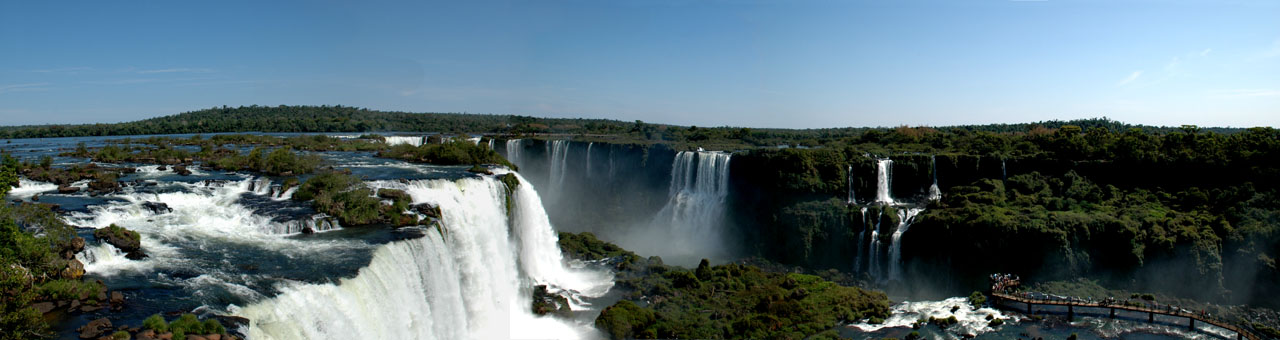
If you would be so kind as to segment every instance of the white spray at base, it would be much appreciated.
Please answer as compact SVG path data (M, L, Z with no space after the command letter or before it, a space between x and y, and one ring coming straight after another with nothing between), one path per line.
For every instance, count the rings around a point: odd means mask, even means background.
M889 257L889 267L890 265L889 276L890 280L903 280L902 266L900 262L901 252L901 245L900 238L909 228L914 221L914 218L925 209L919 208L909 208L907 209L901 209L897 211L899 223L896 230L891 235L891 239Z
M994 318L1006 319L1006 322L1017 322L1017 318L1011 318L1003 314L999 310L987 307L975 309L970 305L967 298L961 297L956 297L938 301L902 302L890 307L891 315L880 324L857 323L849 326L867 332L873 332L884 328L905 327L910 327L919 320L933 318L945 319L952 316L956 317L958 324L948 327L948 331L957 334L972 334L977 335L995 330L987 325L991 321L986 319L989 314Z
M385 136L384 139L385 143L389 145L406 144L414 146L420 146L424 144L425 138L424 136Z
M59 187L55 184L46 182L28 180L22 177L19 181L19 186L11 188L7 194L10 196L24 199L28 199L37 194L56 191Z
M456 180L425 180L402 184L395 182L375 182L372 186L401 188L411 195L414 202L436 204L442 211L441 228L427 230L424 237L387 244L376 250L370 264L353 277L334 284L314 284L285 287L281 295L232 311L251 320L248 335L253 339L449 339L574 338L599 336L591 325L532 315L530 291L534 284L546 284L555 290L590 296L603 294L612 284L612 274L571 269L564 267L554 233L534 189L524 179L514 194L512 218L507 215L505 185L491 177Z

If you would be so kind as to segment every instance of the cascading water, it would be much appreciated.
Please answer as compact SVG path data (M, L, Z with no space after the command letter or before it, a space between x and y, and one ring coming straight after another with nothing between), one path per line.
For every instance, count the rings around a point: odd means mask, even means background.
M495 139L491 138L490 138L487 145L490 150L495 150Z
M427 137L421 136L385 136L384 140L387 144L391 145L404 144L408 144L414 146L421 146L426 138Z
M859 238L858 242L855 246L854 273L858 273L861 271L862 249L863 244L866 242L866 231L864 227L858 231ZM860 226L864 226L866 225L866 216L867 208L863 206L860 210L861 222Z
M728 179L731 154L717 151L683 151L676 155L672 167L668 201L651 223L651 230L667 230L666 236L661 236L662 242L661 249L652 245L640 245L639 248L655 253L681 255L705 255L714 256L722 254L707 254L722 251L723 234L722 234L725 200L728 193ZM697 261L696 257L688 260Z
M550 188L547 188L553 196L558 195L563 186L567 165L567 157L570 144L569 140L558 140L551 141L546 144L548 159L548 164L550 164L549 180L548 181Z
M886 158L877 160L877 185L876 202L884 204L893 204L894 202L890 191L891 187L892 173L891 175L892 165L892 160Z
M857 204L854 189L854 176L852 167L850 164L847 171L847 204Z
M250 319L249 337L255 339L406 339L569 338L599 336L589 324L532 315L530 290L533 284L546 284L560 291L600 295L611 286L612 275L607 273L580 272L564 267L554 233L532 185L521 178L521 185L512 195L514 210L506 211L506 186L491 177L456 180L422 180L403 184L391 181L377 182L372 186L404 189L416 203L438 204L443 214L438 228L427 230L424 237L385 245L376 250L370 263L355 276L333 284L314 284L285 287L280 295L232 311Z
M873 277L879 277L880 273L879 257L880 241L879 233L883 216L883 209L876 218L875 224L870 236L871 238L871 244L868 259L868 270Z
M591 164L592 166L591 157L591 153L594 142L590 142L586 151L586 159L584 167L585 167L586 177L590 178L592 174Z
M903 234L908 230L914 219L924 209L920 208L909 208L904 210L902 209L898 210L899 223L897 228L891 236L889 256L889 276L890 280L903 280L902 266L900 262L901 252L901 244L900 240Z
M937 178L936 155L931 157L931 169L933 184L929 187L928 200L931 201L939 201L942 195L938 186Z
M523 165L521 154L523 149L523 139L511 139L506 141L506 157L508 161L515 165L519 166Z
M1003 181L1007 180L1007 173L1006 162L1004 158L1001 158L1001 162L1002 180Z

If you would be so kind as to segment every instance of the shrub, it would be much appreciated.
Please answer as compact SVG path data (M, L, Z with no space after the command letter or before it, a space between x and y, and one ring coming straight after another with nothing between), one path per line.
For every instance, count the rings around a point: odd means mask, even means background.
M165 320L162 316L158 314L154 314L143 321L143 329L148 329L156 331L158 333L163 333L168 332L169 328Z

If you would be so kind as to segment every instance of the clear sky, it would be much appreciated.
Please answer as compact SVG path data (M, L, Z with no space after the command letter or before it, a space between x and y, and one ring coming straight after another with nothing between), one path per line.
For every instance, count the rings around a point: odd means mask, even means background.
M337 104L386 110L512 114L555 117L591 117L703 126L808 127L943 125L1103 117L1145 125L1280 126L1280 1L1006 1L1002 0L746 1L534 1L340 1L0 1L0 125L128 121L223 105Z

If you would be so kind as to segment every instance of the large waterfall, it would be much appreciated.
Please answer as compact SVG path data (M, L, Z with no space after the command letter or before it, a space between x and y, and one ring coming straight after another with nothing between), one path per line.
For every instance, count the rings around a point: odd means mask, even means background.
M505 153L506 151L506 158L509 162L518 166L523 165L521 156L523 145L523 139L510 139L506 141Z
M554 290L586 295L602 295L611 285L611 274L580 271L564 267L554 233L532 185L523 179L513 198L513 211L507 212L505 186L491 177L456 180L421 180L403 184L394 181L374 182L373 186L405 189L416 203L438 204L443 214L440 228L427 230L424 237L387 244L376 250L370 264L353 277L329 284L301 284L283 288L280 295L239 309L236 313L252 320L248 332L252 339L485 339L510 338L575 338L593 336L590 324L532 315L530 291L533 284L547 284Z
M901 255L901 237L909 228L914 219L923 209L921 208L910 208L906 209L901 209L897 211L899 222L897 228L891 236L891 241L889 255L889 280L899 280L903 279L902 268L900 261Z
M414 146L420 146L425 143L426 137L422 136L384 136L384 141L388 144L392 145L401 144L408 144Z
M549 188L545 188L552 194L558 194L563 187L567 165L567 157L570 144L569 140L556 140L546 143L546 153L550 167L548 183Z
M937 174L936 155L931 157L931 167L932 183L928 190L928 195L927 200L932 201L939 201L942 196L941 192L938 186L937 178Z
M676 155L672 166L668 200L648 226L632 228L631 235L619 238L622 246L640 253L661 254L672 263L695 264L701 257L718 258L724 256L728 245L724 242L723 223L728 185L729 167L731 154L717 151L683 151Z
M850 164L847 169L847 174L846 178L847 182L847 200L846 200L848 204L857 204L854 188L854 182L855 178L853 174L853 168Z
M893 204L894 202L891 193L891 184L892 176L891 172L892 168L892 160L886 158L877 160L877 183L876 202L884 204Z

